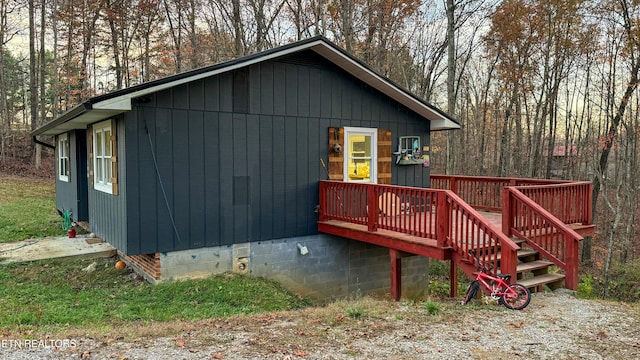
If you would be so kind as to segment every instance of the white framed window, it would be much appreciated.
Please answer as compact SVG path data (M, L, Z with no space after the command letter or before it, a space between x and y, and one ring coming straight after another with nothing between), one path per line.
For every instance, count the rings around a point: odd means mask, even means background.
M69 182L69 143L68 136L66 133L58 136L58 142L57 146L58 148L58 178L60 181Z
M101 191L111 194L113 193L112 174L112 158L113 136L112 121L108 120L93 125L93 160L93 184L95 189Z
M345 144L344 155L345 159L344 164L344 177L345 181L363 182L370 183L377 183L377 147L378 129L372 128L366 128L344 127L344 134Z

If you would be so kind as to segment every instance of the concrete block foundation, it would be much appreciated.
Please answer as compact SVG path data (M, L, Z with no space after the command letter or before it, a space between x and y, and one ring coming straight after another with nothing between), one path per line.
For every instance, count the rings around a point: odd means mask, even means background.
M371 294L384 295L390 294L390 260L388 248L373 245L325 234L309 236L203 248L165 253L130 256L121 255L128 264L152 283L190 278L200 278L232 271L276 280L292 291L319 301ZM428 271L429 259L418 256L402 258L402 296L406 298L420 298L425 295L428 284Z

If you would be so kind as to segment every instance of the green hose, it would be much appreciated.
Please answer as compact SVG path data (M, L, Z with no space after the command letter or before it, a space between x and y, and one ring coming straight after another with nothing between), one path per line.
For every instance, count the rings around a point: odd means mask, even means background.
M68 210L64 210L63 215L63 219L62 228L64 231L68 231L72 226L71 222L70 213Z

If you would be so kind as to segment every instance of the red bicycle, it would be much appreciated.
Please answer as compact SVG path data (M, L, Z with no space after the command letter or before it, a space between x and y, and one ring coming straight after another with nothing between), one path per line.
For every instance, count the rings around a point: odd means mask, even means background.
M481 286L488 290L492 299L510 309L517 310L521 310L529 305L531 298L531 294L527 288L520 284L508 284L509 279L511 278L511 274L500 274L492 275L488 269L482 264L474 250L470 250L469 253L474 256L479 270L476 279L472 281L467 290L464 300L464 304L469 303L476 295Z

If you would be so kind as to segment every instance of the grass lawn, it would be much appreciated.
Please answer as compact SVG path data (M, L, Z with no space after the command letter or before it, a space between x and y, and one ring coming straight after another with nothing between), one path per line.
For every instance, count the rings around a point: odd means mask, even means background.
M128 269L116 270L113 259L71 260L65 259L0 265L0 323L0 328L25 327L41 330L45 328L53 331L70 326L110 328L132 321L162 321L203 319L269 311L297 309L308 305L307 301L285 290L277 283L263 279L231 274L226 274L199 280L179 281L153 285L141 280ZM81 270L96 261L96 270L89 273Z
M55 207L55 187L54 180L48 180L0 176L0 242L12 242L37 237L64 235L62 228L62 219L58 214Z
M307 301L283 289L279 284L262 279L230 274L221 275L201 280L191 280L152 285L142 280L128 269L118 271L114 267L115 259L81 260L63 259L14 264L0 264L0 329L26 331L62 331L70 327L101 329L109 330L122 325L136 327L142 323L205 319L271 311L296 309L308 305ZM37 237L64 235L61 225L62 220L55 210L54 180L46 180L0 176L0 242L8 242ZM96 261L96 270L89 273L81 270Z

